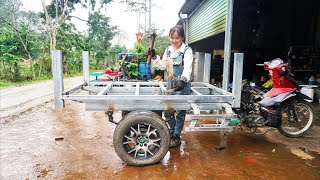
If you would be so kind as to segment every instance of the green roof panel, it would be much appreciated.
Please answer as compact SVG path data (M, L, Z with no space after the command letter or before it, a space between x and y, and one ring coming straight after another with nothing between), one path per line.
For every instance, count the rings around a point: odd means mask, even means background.
M226 16L227 6L227 1L225 0L207 0L189 17L188 30L189 43L192 43L206 38L217 34L225 31Z

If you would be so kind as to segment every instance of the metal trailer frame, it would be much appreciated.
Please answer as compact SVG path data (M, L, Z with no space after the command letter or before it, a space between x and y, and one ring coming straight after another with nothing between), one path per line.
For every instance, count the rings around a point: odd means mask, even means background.
M89 67L88 52L83 52L84 78L84 82L68 90L63 91L62 62L61 55L61 51L53 50L52 55L53 70L55 91L55 102L56 108L60 109L64 108L64 100L71 100L84 103L86 111L103 111L108 113L110 122L113 122L112 112L116 110L128 111L145 110L151 110L151 111L172 109L177 110L187 110L193 112L188 117L191 121L188 127L185 128L186 131L232 131L236 126L229 126L230 119L235 118L237 115L232 111L232 107L240 107L240 102L243 60L243 53L235 53L234 60L233 85L231 93L205 82L192 82L192 95L165 95L167 83L165 82L90 82L89 77ZM94 94L93 95L73 94L79 90L86 90ZM215 122L211 124L201 124L201 119L215 119ZM208 115L207 111L214 112Z

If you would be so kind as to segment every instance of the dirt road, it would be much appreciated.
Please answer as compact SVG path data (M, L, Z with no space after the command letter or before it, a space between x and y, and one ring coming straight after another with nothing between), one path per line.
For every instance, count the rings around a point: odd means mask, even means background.
M0 117L3 118L10 115L17 114L31 108L49 101L53 99L53 80L50 80L17 87L1 88L0 91ZM64 82L65 90L72 87L83 82L83 77L76 77L72 78L65 78Z
M228 148L221 151L216 152L211 149L219 144L219 133L213 132L184 132L182 146L170 150L161 162L152 166L140 167L132 167L122 162L113 149L112 137L115 125L108 122L103 112L85 112L83 103L67 102L65 109L59 111L54 109L54 104L49 102L16 116L5 117L0 127L0 179L320 179L320 126L315 126L305 138L292 139L284 137L275 130L263 136L254 135L236 131L229 134L228 139Z

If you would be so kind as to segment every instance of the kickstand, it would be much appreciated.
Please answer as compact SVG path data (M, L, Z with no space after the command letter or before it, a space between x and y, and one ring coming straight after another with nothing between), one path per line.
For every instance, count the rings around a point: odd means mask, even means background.
M224 149L227 148L227 133L225 131L221 131L220 134L220 145L217 146L211 149L214 151L219 151Z

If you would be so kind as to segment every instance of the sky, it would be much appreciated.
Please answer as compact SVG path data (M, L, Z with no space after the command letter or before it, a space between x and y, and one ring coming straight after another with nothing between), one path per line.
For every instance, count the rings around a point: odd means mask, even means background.
M144 14L140 14L140 20L138 20L139 15L134 12L125 12L126 6L118 2L121 0L114 0L114 1L101 11L106 14L109 18L110 16L111 25L118 26L123 35L119 39L118 37L113 39L112 44L118 44L125 45L128 49L132 48L136 39L136 35L135 35L138 31L138 22L143 28L145 20ZM151 22L159 29L164 29L167 33L170 28L174 26L177 22L179 20L178 13L183 4L186 0L151 0L153 5L152 6L151 15L152 13ZM22 0L23 5L22 10L29 10L37 12L43 12L41 0ZM72 15L87 20L88 10L83 8L79 5L80 6L76 6L76 11L73 12ZM79 31L86 31L87 27L85 22L72 18L72 23L74 23Z

